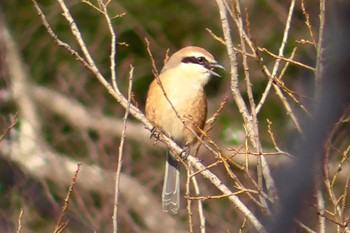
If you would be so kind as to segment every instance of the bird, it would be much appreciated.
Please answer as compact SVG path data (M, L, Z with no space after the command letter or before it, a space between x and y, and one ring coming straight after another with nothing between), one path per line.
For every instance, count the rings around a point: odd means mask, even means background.
M200 47L192 46L188 46L179 50L169 57L158 77L153 80L149 87L145 107L145 112L148 119L154 126L172 139L185 150L195 143L200 135L200 129L204 128L207 116L207 99L204 87L213 75L219 77L221 76L213 70L216 68L224 69L207 50ZM164 180L162 194L162 205L163 211L173 214L178 214L180 203L180 166L181 162L168 150L166 156L166 160Z

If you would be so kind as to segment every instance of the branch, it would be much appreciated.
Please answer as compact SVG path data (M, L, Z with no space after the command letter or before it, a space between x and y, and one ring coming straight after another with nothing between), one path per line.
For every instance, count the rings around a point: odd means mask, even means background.
M231 89L234 99L242 117L248 132L248 136L253 146L257 151L261 152L262 148L260 143L257 126L253 123L258 121L256 119L254 120L252 115L249 114L247 107L239 90L238 70L237 65L237 59L236 54L234 50L230 29L227 18L227 14L225 4L225 2L221 0L216 0L219 9L222 25L227 52L230 60L231 76ZM276 195L275 186L268 166L266 161L264 157L260 157L261 161L261 168L263 174L269 191L274 198ZM241 27L242 24L238 22L237 25L238 29L244 31ZM242 32L242 37L243 35L246 39L246 35ZM233 16L234 20L236 18Z
M115 198L114 203L113 224L113 232L116 233L118 232L117 215L119 202L120 182L120 178L122 163L123 151L126 134L127 122L129 114L129 108L127 108L123 119L123 128L122 130L120 143L118 157L118 163L116 171L115 182ZM130 104L131 96L133 73L133 68L132 66L129 75L128 99L128 100Z

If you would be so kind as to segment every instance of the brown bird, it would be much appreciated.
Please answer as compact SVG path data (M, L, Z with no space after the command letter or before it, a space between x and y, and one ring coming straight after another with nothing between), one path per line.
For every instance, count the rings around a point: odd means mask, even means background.
M190 46L182 49L173 54L166 63L161 71L159 78L161 87L155 78L149 87L145 110L147 118L159 129L170 137L180 146L187 148L196 142L197 138L200 134L198 128L203 129L206 121L207 113L207 101L204 87L208 82L211 76L220 76L212 70L215 68L220 68L224 69L224 67L217 63L213 56L204 49L199 47ZM168 151L167 156L164 181L162 195L162 201L163 211L177 214L180 202L180 162Z

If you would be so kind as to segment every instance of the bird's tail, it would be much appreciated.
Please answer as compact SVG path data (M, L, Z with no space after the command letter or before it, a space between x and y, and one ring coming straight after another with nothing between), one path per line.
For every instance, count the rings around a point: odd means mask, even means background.
M164 181L162 195L162 201L163 211L165 212L169 212L173 214L177 214L179 209L180 201L180 162L175 159L172 154L168 151L166 157L167 157L166 161Z

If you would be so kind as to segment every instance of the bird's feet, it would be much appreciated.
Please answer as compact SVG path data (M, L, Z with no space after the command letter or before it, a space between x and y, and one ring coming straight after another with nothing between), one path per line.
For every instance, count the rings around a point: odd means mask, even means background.
M188 157L190 153L190 147L187 145L186 144L183 148L183 149L180 153L180 158L185 161Z
M161 133L156 127L154 127L149 131L151 132L150 139L153 137L155 138L155 143L158 141Z

